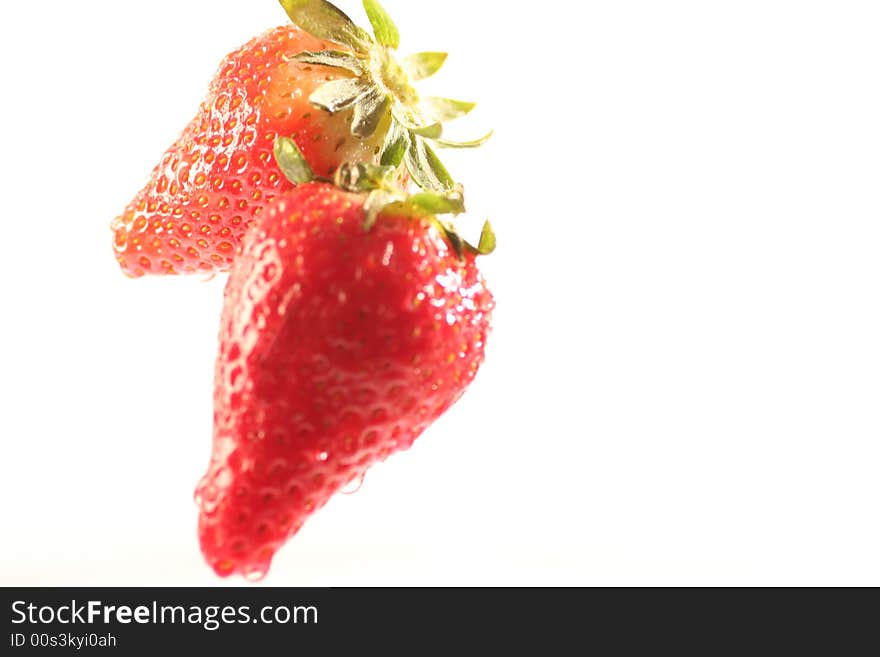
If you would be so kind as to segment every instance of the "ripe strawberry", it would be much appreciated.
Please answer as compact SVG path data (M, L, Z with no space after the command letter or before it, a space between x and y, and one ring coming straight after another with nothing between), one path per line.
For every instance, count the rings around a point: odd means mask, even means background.
M291 188L273 162L272 147L277 137L292 137L316 173L329 176L345 161L372 162L406 166L419 185L451 190L451 179L425 140L430 139L443 146L470 147L483 142L457 143L441 139L441 122L463 116L474 104L435 98L420 99L409 82L435 73L446 58L441 53L419 53L400 66L391 54L398 42L397 29L375 0L363 0L378 37L374 40L326 0L280 0L294 24L269 31L227 56L210 86L209 93L195 117L153 170L150 180L112 224L116 257L124 273L130 276L227 271L247 229L277 195Z
M475 264L476 250L459 241L425 209L449 209L456 204L436 194L422 194L402 202L382 190L369 195L344 191L323 182L308 182L281 196L247 236L243 252L234 264L226 290L215 379L213 452L209 469L197 488L200 542L205 559L219 575L241 574L258 577L266 572L276 550L340 489L395 452L407 449L422 432L461 397L483 361L493 299ZM495 243L487 223L479 252L488 252ZM348 181L364 178L349 174Z

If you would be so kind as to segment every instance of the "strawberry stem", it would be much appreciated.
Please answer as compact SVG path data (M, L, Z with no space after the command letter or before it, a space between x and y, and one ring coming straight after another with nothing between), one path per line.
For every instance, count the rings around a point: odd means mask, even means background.
M443 138L443 123L465 116L475 108L475 103L436 97L421 98L412 83L435 74L447 59L446 53L430 52L418 53L398 62L394 52L399 46L400 36L397 26L377 0L362 0L374 32L374 38L355 25L347 15L326 0L279 0L290 19L302 29L320 38L348 47L351 51L304 52L291 59L345 69L357 77L331 81L316 90L309 100L324 112L335 113L353 108L351 131L354 136L364 139L372 136L381 125L391 125L381 160L383 165L405 166L414 182L426 191L446 192L454 188L455 182L433 150L432 144L444 148L475 148L483 144L492 136L491 132L474 140L458 141Z

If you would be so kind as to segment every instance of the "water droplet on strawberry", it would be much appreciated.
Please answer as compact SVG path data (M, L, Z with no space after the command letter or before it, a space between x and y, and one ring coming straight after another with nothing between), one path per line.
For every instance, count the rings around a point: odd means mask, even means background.
M358 492L362 487L366 476L362 473L356 478L351 481L339 491L344 495L352 495Z

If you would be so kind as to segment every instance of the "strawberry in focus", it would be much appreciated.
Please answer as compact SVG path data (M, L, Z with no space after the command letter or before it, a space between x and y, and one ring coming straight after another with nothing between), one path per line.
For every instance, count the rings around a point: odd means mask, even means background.
M276 138L292 138L317 176L330 177L343 162L366 162L399 167L398 177L408 176L425 189L451 190L455 184L428 143L451 148L470 148L481 145L488 136L468 143L444 139L442 123L470 113L475 104L443 98L421 98L410 83L436 74L446 58L445 53L417 53L398 63L393 54L400 42L397 28L376 0L363 0L374 31L374 39L326 0L280 0L293 24L271 30L227 56L210 86L209 93L195 117L153 170L149 181L111 225L116 258L123 272L132 277L227 271L248 229L273 200L293 186L279 174L271 154Z
M362 477L372 465L409 446L466 391L482 363L494 300L476 265L476 250L451 237L432 214L405 202L391 202L377 212L368 210L374 196L346 191L322 182L308 182L280 196L248 235L227 283L215 375L213 452L209 468L198 487L199 537L204 557L218 575L264 576L276 551L340 489ZM426 206L439 205L429 198Z
M330 46L292 25L273 29L226 57L197 115L161 159L147 184L113 223L114 245L120 266L127 275L192 273L227 269L246 230L277 194L293 186L278 173L271 153L276 136L292 136L317 172L332 173L343 161L369 161L377 157L384 136L378 131L372 139L363 140L350 133L351 112L332 115L314 108L308 100L310 94L330 79L352 77L341 70L286 59L289 55L311 50L323 50Z

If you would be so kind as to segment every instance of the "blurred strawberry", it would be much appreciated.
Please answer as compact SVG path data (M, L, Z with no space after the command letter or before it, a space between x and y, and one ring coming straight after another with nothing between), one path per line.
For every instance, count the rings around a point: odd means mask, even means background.
M199 536L205 559L219 575L242 574L253 578L265 574L276 551L341 488L360 478L374 464L409 446L466 391L482 363L494 300L477 268L476 256L494 249L494 237L487 223L478 248L467 245L434 213L462 210L459 193L423 193L410 197L386 188L367 193L353 193L323 182L310 182L307 164L297 160L295 147L288 141L278 148L283 169L302 185L280 196L248 235L227 283L216 370L213 454L208 471L198 486ZM345 168L337 180L352 189L362 189L389 176L391 171L363 165Z

